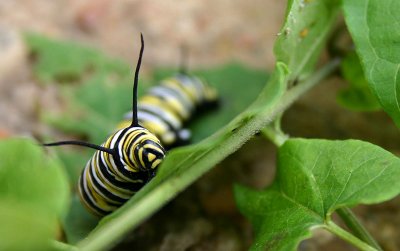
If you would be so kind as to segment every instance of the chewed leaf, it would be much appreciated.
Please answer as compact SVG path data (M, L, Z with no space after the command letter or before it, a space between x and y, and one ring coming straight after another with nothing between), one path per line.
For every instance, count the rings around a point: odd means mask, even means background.
M44 250L48 244L48 241L56 237L57 228L60 218L65 215L68 203L69 189L67 178L59 161L46 155L43 150L43 148L31 140L10 138L11 139L0 141L0 228L0 250Z
M400 18L397 12L400 8L400 1L384 0L356 1L346 0L343 3L346 22L356 46L356 50L362 62L366 78L373 92L376 96L384 109L392 118L399 128L400 124L400 32Z
M330 216L335 209L345 206L352 206L358 204L367 204L378 203L392 198L400 193L400 185L397 181L400 174L400 159L381 148L372 144L355 140L338 141L295 139L287 141L279 150L278 157L278 167L276 179L272 186L263 191L256 191L242 187L236 187L235 192L237 203L241 211L253 224L257 232L253 250L264 250L266 246L270 250L294 250L300 241L310 236L309 228L322 226L330 220Z

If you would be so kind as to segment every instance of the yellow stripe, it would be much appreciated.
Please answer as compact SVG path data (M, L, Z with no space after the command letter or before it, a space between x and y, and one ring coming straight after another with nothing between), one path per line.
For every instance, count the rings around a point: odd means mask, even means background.
M156 106L169 111L179 118L179 120L185 119L189 117L189 112L187 108L183 106L183 105L179 100L172 96L168 96L171 98L166 99L166 100L158 98L158 97L150 95L146 95L139 100L139 106L142 105L147 105Z
M168 86L178 89L182 91L189 97L193 104L197 104L196 90L192 88L190 88L190 89L178 80L179 79L173 78L171 78L167 80L166 79L165 84Z
M101 173L100 168L97 161L98 153L96 153L94 159L94 166L97 176L101 181L101 182L107 189L109 191L113 194L121 198L125 198L127 199L132 196L132 192L128 190L123 189L115 185L110 182L105 178L104 179Z

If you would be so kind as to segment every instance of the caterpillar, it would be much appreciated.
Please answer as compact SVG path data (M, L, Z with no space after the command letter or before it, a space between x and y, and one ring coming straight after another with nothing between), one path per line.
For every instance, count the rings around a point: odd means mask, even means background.
M92 148L97 150L84 168L79 179L78 189L81 201L88 211L101 217L114 211L122 205L146 184L149 180L155 176L158 167L166 155L166 150L176 146L188 143L190 138L190 131L182 127L196 112L218 103L217 94L215 90L196 77L189 76L183 70L176 76L163 80L160 85L152 88L138 101L137 93L139 72L143 55L144 47L143 35L141 33L141 47L134 77L132 108L131 112L127 113L115 132L110 135L102 145L97 145L90 143L78 141L62 141L42 144L46 146L75 145Z
M215 106L218 101L216 91L198 78L182 73L180 73L175 76L162 80L160 85L150 88L147 94L140 98L138 105L138 116L139 124L148 129L158 137L166 149L170 149L176 146L188 144L191 134L188 129L183 128L183 125L191 119L198 112L206 108ZM118 128L123 128L130 123L132 116L131 112L125 115L123 120L118 126Z

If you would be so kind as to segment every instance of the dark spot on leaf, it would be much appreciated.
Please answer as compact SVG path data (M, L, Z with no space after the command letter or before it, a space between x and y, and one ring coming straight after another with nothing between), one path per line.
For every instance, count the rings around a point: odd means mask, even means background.
M384 160L386 161L383 161L379 164L382 166L387 166L391 164L392 163L388 160Z
M37 62L39 57L38 52L34 50L31 50L28 55L28 59L30 63L31 62L33 64Z
M77 82L79 82L80 78L81 77L77 74L65 72L62 72L54 74L54 80L62 84L67 84Z
M267 242L265 246L265 250L273 250L275 246L277 246L280 242L286 238L287 234L286 232L282 232L276 235Z
M304 39L308 34L309 33L309 29L307 28L303 28L305 29L301 30L299 34L300 38Z

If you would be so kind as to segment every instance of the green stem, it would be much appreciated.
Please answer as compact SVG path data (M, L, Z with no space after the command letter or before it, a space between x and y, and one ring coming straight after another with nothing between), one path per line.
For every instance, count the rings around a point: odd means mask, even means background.
M78 248L75 246L70 245L59 241L53 240L50 243L51 248L58 251L78 251Z
M383 250L376 241L364 227L356 217L349 207L344 207L336 210L337 213L344 222L349 229L353 232L353 234L376 249L380 251L382 251Z
M276 130L276 128L272 128L272 127L268 125L268 126L262 129L261 132L270 140L278 147L280 147L289 137L289 136Z
M317 84L319 83L333 72L336 70L340 63L340 59L335 59L330 62L320 69L314 74L309 78L303 82L292 88L283 96L282 100L282 104L287 108L302 95ZM283 112L285 109L281 111ZM280 114L276 115L279 116Z
M281 131L280 126L280 117L287 108L303 94L329 75L339 66L340 60L336 59L327 64L309 78L303 82L294 87L290 90L283 96L281 100L282 102L276 106L284 105L284 109L275 109L281 113L275 114L278 120L274 126L268 125L261 130L264 135L269 139L279 148L289 137Z
M328 221L324 228L336 235L340 238L352 244L356 247L363 251L378 251L375 248L362 241L353 235L341 228L331 221Z

